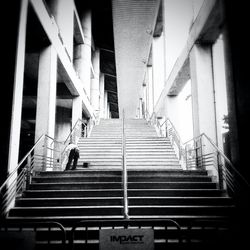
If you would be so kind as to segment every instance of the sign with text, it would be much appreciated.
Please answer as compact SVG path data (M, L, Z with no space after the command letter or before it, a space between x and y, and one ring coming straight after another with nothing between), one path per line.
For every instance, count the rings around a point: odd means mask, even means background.
M137 228L139 229L101 229L99 233L99 250L154 250L154 232L152 228L147 229L143 229Z

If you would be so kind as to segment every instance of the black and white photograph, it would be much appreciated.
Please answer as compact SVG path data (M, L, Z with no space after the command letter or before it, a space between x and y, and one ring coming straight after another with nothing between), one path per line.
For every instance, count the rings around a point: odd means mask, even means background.
M250 14L247 1L219 0L4 0L0 2L1 14L1 64L0 187L0 244L2 250L196 250L249 249L250 225L250 127L250 48L249 27Z

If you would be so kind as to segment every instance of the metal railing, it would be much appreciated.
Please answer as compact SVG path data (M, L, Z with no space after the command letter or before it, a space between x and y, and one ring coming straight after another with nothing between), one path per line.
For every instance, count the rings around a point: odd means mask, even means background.
M215 175L217 176L218 188L222 189L226 188L231 196L246 193L250 194L250 184L246 180L240 173L228 158L218 146L204 133L199 136L185 143L185 150L186 154L185 158L186 162L186 168L191 170L194 169L204 169L214 171Z
M29 242L28 246L34 246L36 249L36 245L42 244L44 247L48 248L56 246L63 250L66 249L66 230L62 224L58 222L53 221L47 222L15 222L3 221L0 226L0 238L2 244L6 243L11 250L11 243L16 242L18 245L18 249L24 249L24 247L27 247L27 241ZM22 241L19 240L22 239Z
M157 118L155 113L153 113L151 117L149 116L148 112L145 112L147 118L146 118L151 125L155 126L157 133L160 137L165 137L169 138L172 146L178 159L183 167L185 167L184 165L185 151L179 134L177 130L169 118L166 118L161 124L160 122Z
M189 249L194 248L193 241L197 249L197 242L199 242L201 248L209 243L216 247L220 243L230 243L230 239L225 237L226 234L228 237L232 226L229 221L221 219L198 219L190 218L185 220L181 219L177 220L160 218L161 219L152 219L112 219L100 220L98 219L84 220L73 222L65 228L60 222L54 221L45 222L3 221L0 226L0 239L15 240L15 238L20 241L20 237L25 237L30 241L34 241L33 243L40 249L42 243L42 248L58 248L71 250L81 248L81 249L98 248L102 242L100 242L99 234L100 230L113 229L113 230L128 229L137 229L139 233L139 229L152 229L155 249L173 249L181 247L181 249ZM2 242L9 242L10 241L0 241ZM19 246L23 249L22 245Z
M180 136L177 130L169 118L168 117L164 123L165 124L166 136L167 137L169 138L174 149L179 160L182 160L184 157L184 153L183 142L182 144Z
M30 150L23 158L18 164L16 168L10 173L5 182L1 185L0 190L0 199L1 209L0 214L3 218L8 212L9 208L13 206L16 197L22 194L22 192L29 188L34 172L49 170L62 170L63 166L62 164L65 157L65 149L69 141L73 141L77 143L80 137L87 137L90 133L94 124L94 122L91 118L87 124L79 119L76 123L68 136L64 142L60 142L51 137L47 135L43 135L37 140L35 144Z
M247 192L248 196L250 193L250 184L246 180L239 172L236 168L223 152L208 136L204 133L197 137L183 144L177 131L175 127L168 117L165 121L161 123L159 121L154 113L150 116L146 110L144 119L145 118L150 124L155 126L159 136L165 137L169 138L174 149L176 154L178 157L183 168L189 170L201 169L210 170L213 176L217 177L218 189L227 189L229 193L232 197L236 194Z
M5 182L1 185L0 190L0 197L1 209L0 213L2 217L8 212L9 208L13 206L16 197L22 194L22 192L29 188L33 174L37 171L42 171L49 168L53 167L59 167L59 163L58 158L60 155L60 148L63 144L46 135L42 135L35 144L19 163L15 169L9 174Z
M100 244L99 238L95 237L93 233L94 229L99 231L103 229L103 230L108 229L131 229L129 228L137 229L150 228L157 231L154 235L154 241L159 242L159 241L167 247L172 244L173 241L178 244L182 244L181 226L175 221L171 219L121 219L113 220L83 220L78 222L72 227L71 232L71 237L69 241L69 249L71 250L76 249L75 244L79 242L83 249L88 249L88 245L96 239L96 244Z
M128 205L128 196L127 192L128 184L127 170L126 157L126 142L125 125L125 118L124 111L123 109L122 120L122 170L123 192L123 201L124 209L123 214L125 219L127 219L129 218Z
M61 151L60 157L61 169L64 169L64 165L66 165L67 155L66 148L69 143L72 142L76 144L77 144L80 138L85 138L89 136L91 132L93 127L95 124L94 120L90 118L88 122L84 120L80 119L78 119L71 130L71 131L63 143L63 148Z

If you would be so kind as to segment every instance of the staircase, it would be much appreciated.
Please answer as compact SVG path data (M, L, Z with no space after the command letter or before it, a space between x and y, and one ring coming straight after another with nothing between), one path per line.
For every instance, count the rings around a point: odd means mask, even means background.
M126 146L127 168L130 169L144 169L148 167L155 169L181 169L179 162L169 141L167 138L158 137L156 131L153 126L150 126L144 119L131 119L125 121ZM112 119L108 120L101 120L100 124L94 127L89 138L81 138L78 143L80 150L80 156L79 163L80 167L84 162L89 162L91 169L116 169L122 167L122 121L119 119Z
M206 170L195 170L187 171L182 169L168 139L157 137L155 129L144 120L125 120L126 146L128 177L128 206L130 219L172 219L179 223L183 231L183 241L190 244L194 247L209 246L208 242L216 243L228 234L229 227L229 220L234 208L233 203L224 190L219 190ZM49 172L41 172L32 178L32 182L29 189L24 192L16 201L15 207L10 210L7 220L15 222L22 221L32 222L39 221L54 221L62 223L68 229L80 220L106 220L123 219L122 158L122 125L120 119L101 120L100 124L94 127L89 138L81 138L79 142L80 156L77 170L64 172L55 171ZM89 162L89 168L83 170L82 166L84 162ZM93 243L89 249L98 249L98 243ZM98 239L98 233L91 235L93 241ZM163 249L159 243L155 249Z

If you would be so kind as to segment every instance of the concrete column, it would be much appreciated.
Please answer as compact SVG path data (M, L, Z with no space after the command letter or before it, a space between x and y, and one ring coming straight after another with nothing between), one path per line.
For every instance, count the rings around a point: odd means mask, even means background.
M50 8L52 13L54 16L59 29L61 38L70 59L71 61L73 57L73 44L74 24L74 1L72 0L53 0L48 2Z
M17 167L20 141L21 119L22 104L23 90L24 68L25 60L25 52L26 34L27 18L28 4L28 0L21 1L20 16L18 28L17 46L16 63L15 67L13 100L12 103L12 112L11 123L9 144L8 167L8 172L10 173ZM5 166L0 166L3 167Z
M193 126L193 135L194 137L198 136L203 133L204 133L209 137L217 144L218 144L217 136L216 121L215 98L214 93L214 84L213 77L212 60L211 45L195 45L191 51L190 56L191 85L192 100ZM205 138L202 142L202 154L211 153L213 149L213 147ZM216 169L212 166L207 166L206 169L211 171L212 175L218 177L218 173Z
M78 44L80 45L76 45L74 49L74 66L77 73L83 84L83 88L90 100L90 87L91 73L91 69L90 64L91 66L91 48L89 45L83 44Z
M243 95L238 97L238 93L241 92L240 84L244 84L244 81L235 73L239 70L239 66L242 62L238 59L234 63L236 56L234 55L238 53L235 46L231 48L232 39L229 28L227 26L223 34L224 42L225 64L227 94L228 112L229 131L230 145L230 159L240 170L247 171L244 167L247 162L246 160L244 165L240 162L244 162L244 158L247 157L248 159L248 155L239 151L243 150L248 148L243 145L247 145L248 139L248 132L243 133L248 130L241 130L240 125L245 123L249 119L242 120L240 124L239 117L239 113L244 116L245 114L249 114L249 112L244 111L244 107L248 106L237 104L247 100L246 98L241 98L245 96ZM243 75L245 75L247 71L243 69L240 69L243 71ZM240 140L240 131L242 131L242 138L245 138ZM240 83L236 82L237 78L240 78ZM248 95L250 91L246 91L244 95ZM239 32L232 29L233 32L237 34ZM240 145L241 140L243 140L242 145ZM250 174L248 178L250 182ZM237 99L239 100L237 103Z
M105 118L110 119L110 105L111 104L107 103L107 117Z
M96 116L99 112L100 108L99 95L100 97L99 79L100 71L100 53L99 49L96 49L93 55L92 64L93 64L94 74L94 78L92 78L91 83L91 103L96 114Z
M106 90L104 93L104 114L106 116L104 116L106 120L108 116L108 93Z
M193 119L194 138L202 133L206 133L215 143L217 143L215 110L214 97L213 74L212 65L211 46L195 45L192 50L190 54L190 60L192 97Z
M225 63L223 42L223 38L219 37L216 42L213 46L213 62L214 82L216 106L216 112L217 130L218 144L219 148L223 149L223 134L227 131L222 127L225 125L223 121L223 117L224 115L228 115L227 98L226 90L225 73Z
M72 126L74 126L78 119L82 119L82 111L83 107L82 104L82 100L80 96L76 97L73 98L72 107Z
M90 97L90 93L91 75L91 51L92 31L92 14L90 10L89 10L82 14L81 22L83 30L84 36L84 43L81 48L83 57L82 60L83 58L82 66L84 69L83 81L84 87L88 96Z
M145 116L145 112L147 109L147 86L145 82L143 85L143 91L142 89L143 93L143 99L142 97L143 105L143 116Z
M101 72L99 82L100 98L100 118L104 118L104 95L105 81L104 83L105 79L103 72L102 74Z
M46 134L54 139L55 127L55 122L56 100L56 96L57 74L57 54L53 47L49 46L41 52L39 60L38 79L37 103L36 116L35 141L44 134ZM41 144L41 148L37 149L36 153L41 154L46 154L50 156L50 152L44 152Z
M153 113L154 107L154 94L153 83L152 66L148 66L147 68L148 78L148 111L150 115Z
M55 139L62 142L65 141L71 130L71 111L69 108L61 107L57 107L56 112L56 122L55 135Z

